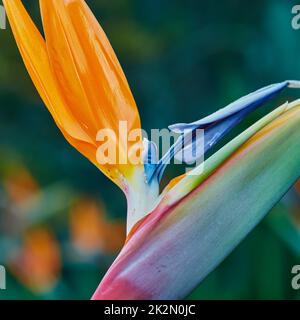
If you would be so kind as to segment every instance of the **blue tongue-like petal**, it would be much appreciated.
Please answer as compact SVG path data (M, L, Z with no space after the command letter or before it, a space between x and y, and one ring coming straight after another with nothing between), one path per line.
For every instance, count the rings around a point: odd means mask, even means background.
M143 140L143 150L142 157L144 165L147 181L150 181L147 179L153 175L155 170L158 163L157 147L155 143L145 138Z
M150 170L146 168L146 173L147 181L151 182L152 179L156 178L159 182L167 165L168 165L173 157L180 159L187 163L197 160L193 151L199 147L199 138L203 139L203 136L199 135L192 135L197 130L202 129L204 130L204 139L202 145L202 153L198 149L196 154L198 158L202 156L211 148L227 133L247 116L251 112L270 100L282 91L285 87L296 88L300 88L300 81L284 81L284 82L273 84L260 89L241 98L212 114L200 120L190 123L180 123L169 126L170 130L181 135L175 143L165 155L160 159L156 165L152 165Z
M237 100L223 108L208 116L197 121L190 123L180 123L168 126L170 130L177 133L182 133L187 130L192 130L198 128L204 129L215 122L218 122L236 113L245 109L249 109L249 112L272 98L282 90L286 87L293 84L293 88L297 82L300 89L300 82L292 81L285 81L283 82L274 84L264 87L241 98Z
M184 139L185 143L182 150L173 156L178 160L181 160L186 163L192 163L196 161L201 157L211 148L223 137L233 128L245 118L252 110L248 109L245 109L222 119L204 128L194 128L193 130L187 129L182 132ZM193 141L188 139L190 133L200 129L204 130L202 135L198 133ZM195 150L194 153L190 151Z

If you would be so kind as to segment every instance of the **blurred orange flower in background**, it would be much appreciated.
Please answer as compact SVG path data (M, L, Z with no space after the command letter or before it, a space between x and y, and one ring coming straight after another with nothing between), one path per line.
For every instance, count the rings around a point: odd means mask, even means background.
M61 267L61 258L59 245L53 233L48 229L40 227L36 229L26 232L22 246L14 252L11 256L9 264L10 270L19 281L34 291L39 292L43 292L50 291L55 285L60 275Z
M96 254L100 252L105 253L114 253L120 249L124 243L126 234L125 233L125 223L118 221L111 221L107 220L107 216L103 205L93 199L81 198L71 210L70 219L70 230L72 242L75 248L82 254Z
M39 193L40 189L39 185L30 172L23 166L20 165L13 167L13 170L8 172L4 178L3 185L10 199L13 204L19 207L25 207L29 205L33 205L32 201Z

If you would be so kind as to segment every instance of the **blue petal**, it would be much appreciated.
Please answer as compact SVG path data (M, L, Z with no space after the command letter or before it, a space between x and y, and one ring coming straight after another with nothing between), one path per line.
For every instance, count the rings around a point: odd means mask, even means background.
M197 159L192 151L198 148L199 143L198 139L193 139L192 133L199 128L204 130L204 147L201 154L198 149L197 156L198 158L202 156L211 148L227 133L240 122L250 113L262 105L270 100L282 91L285 87L296 88L300 88L300 81L284 81L284 82L273 84L260 89L241 98L212 114L200 120L190 123L180 123L169 126L170 130L181 135L175 143L163 157L159 160L158 164L151 168L147 175L147 180L148 182L155 177L160 181L166 167L170 162L173 157L182 159L189 164L192 160L196 161Z
M286 87L292 86L295 87L296 81L286 81L279 83L270 85L266 87L262 88L239 99L223 108L212 114L204 118L194 122L190 123L180 123L169 126L170 130L177 133L182 133L187 130L193 130L197 128L205 129L210 125L214 123L222 120L245 109L248 109L250 113L257 107L266 102L272 98ZM300 83L298 84L299 88L300 88Z
M145 173L147 180L152 176L156 168L158 162L157 147L155 143L145 138L143 140L143 145L144 149L142 155L143 162L145 170Z

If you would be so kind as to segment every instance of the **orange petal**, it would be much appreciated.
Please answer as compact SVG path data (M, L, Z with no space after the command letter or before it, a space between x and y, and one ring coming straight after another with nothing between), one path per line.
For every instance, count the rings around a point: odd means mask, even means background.
M66 98L69 107L76 118L80 119L82 123L95 138L97 133L101 129L112 129L116 134L119 145L118 153L127 154L127 149L123 144L125 140L118 136L119 121L126 121L128 131L135 129L140 129L140 122L138 110L124 74L116 56L105 34L85 2L80 0L69 1L65 0L40 0L43 23L50 62L62 95ZM128 142L128 149L135 143Z
M72 139L76 139L90 143L91 143L91 139L67 109L56 85L55 80L51 71L46 50L45 42L38 30L34 24L20 0L5 0L3 1L10 24L19 49L26 67L31 78L41 97L51 113L60 129Z
M101 128L113 129L117 136L119 121L127 121L128 131L132 129L140 129L139 114L125 77L114 53L104 33L84 1L41 1L44 27L47 38L47 45L20 0L4 0L6 11L18 46L26 67L40 95L66 139L119 186L124 185L123 177L130 177L133 173L134 165L115 164L109 165L97 163L96 152L100 143L96 141L96 133ZM120 148L116 151L118 155L122 153L122 160L127 156L127 150L124 146L125 139L120 139L122 143ZM129 149L134 142L127 144Z

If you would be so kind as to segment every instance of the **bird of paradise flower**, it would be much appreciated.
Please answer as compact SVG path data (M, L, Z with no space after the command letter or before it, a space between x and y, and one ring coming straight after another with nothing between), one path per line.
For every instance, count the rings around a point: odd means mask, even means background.
M84 0L39 0L45 37L40 34L20 0L3 0L13 33L26 67L40 95L66 139L123 190L127 198L128 207L127 220L127 239L119 255L110 268L94 294L92 299L182 299L211 272L258 223L282 197L298 178L300 173L300 101L286 103L268 114L216 152L204 162L204 168L195 167L192 174L185 174L170 181L160 195L159 184L167 164L184 148L186 161L189 157L189 152L198 141L192 137L187 145L182 146L182 140L199 128L204 130L204 154L251 112L278 94L286 87L299 87L299 81L285 81L265 87L242 98L204 119L188 124L183 123L170 126L170 130L179 133L179 138L166 154L157 162L149 161L157 158L155 145L150 141L145 141L140 164L98 164L96 156L99 141L95 138L99 129L108 128L117 132L119 121L126 121L128 130L141 130L139 113L122 69L106 36ZM119 143L118 153L127 156L122 137L116 136ZM130 145L140 144L140 139Z

